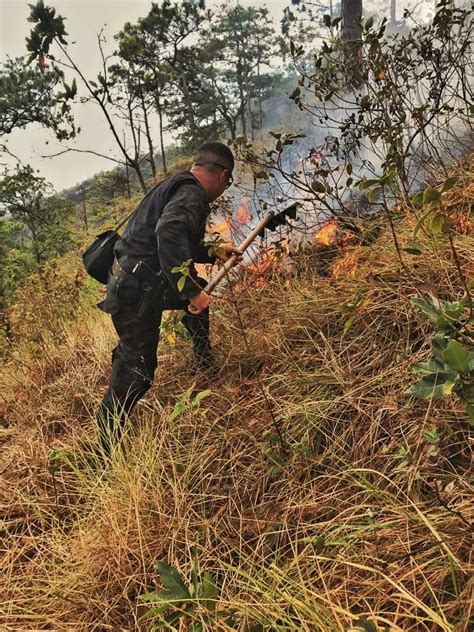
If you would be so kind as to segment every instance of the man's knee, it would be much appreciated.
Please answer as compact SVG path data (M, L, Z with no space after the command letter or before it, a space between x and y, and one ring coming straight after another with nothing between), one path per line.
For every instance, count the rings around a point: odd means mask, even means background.
M146 393L152 385L157 364L156 359L156 355L148 357L142 355L132 354L119 347L115 351L114 363L112 369L111 386L116 398L122 400L126 399L130 396L138 399Z

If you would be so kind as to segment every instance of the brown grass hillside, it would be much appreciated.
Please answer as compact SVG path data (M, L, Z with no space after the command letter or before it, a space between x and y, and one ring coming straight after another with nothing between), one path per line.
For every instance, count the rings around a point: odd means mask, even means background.
M117 452L105 470L98 470L83 457L83 443L94 436L94 413L106 383L114 334L108 319L93 307L98 291L78 269L78 258L70 257L55 270L30 280L22 289L11 313L12 341L5 343L1 435L1 522L0 628L4 630L132 630L167 629L158 617L144 618L151 605L138 596L162 587L154 563L161 559L176 567L189 585L193 561L210 574L219 592L216 615L211 615L202 601L169 630L297 631L370 630L468 632L472 613L472 530L471 446L465 411L455 396L425 402L408 397L404 392L414 379L410 366L428 357L431 325L411 307L409 296L430 291L443 300L457 300L464 292L447 237L419 238L427 247L422 257L404 253L402 268L387 224L381 220L379 238L369 246L354 242L330 256L313 247L297 255L294 276L267 269L266 282L260 286L250 272L235 294L213 302L213 338L222 371L214 377L189 373L190 343L175 336L170 325L163 336L156 382L130 423L124 449ZM460 169L458 187L450 192L456 228L454 239L460 265L467 277L473 273L474 236L469 226L474 187L470 168ZM395 222L402 247L410 237L416 218L400 209ZM269 408L283 431L289 454L282 454ZM351 326L341 305L357 304ZM177 400L182 402L182 413L170 419ZM206 388L212 392L197 405L196 396ZM235 316L238 308L246 338Z

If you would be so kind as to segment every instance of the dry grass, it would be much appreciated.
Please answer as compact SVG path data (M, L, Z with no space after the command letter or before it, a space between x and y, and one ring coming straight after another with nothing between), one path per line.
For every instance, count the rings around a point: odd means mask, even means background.
M159 585L153 562L165 558L188 577L195 552L201 568L211 573L220 589L219 612L235 613L232 627L222 614L208 630L252 629L321 631L348 630L360 617L370 620L378 631L467 631L472 613L471 501L469 479L471 459L467 421L455 398L426 403L408 399L403 393L412 379L410 366L427 355L430 328L410 307L409 296L425 283L437 289L441 298L457 298L463 292L446 239L442 237L426 257L406 257L407 271L401 268L388 230L371 247L353 246L344 254L357 269L356 277L341 271L335 279L315 251L299 255L297 276L288 279L276 274L257 290L251 280L237 298L251 354L245 347L232 302L219 301L213 315L215 345L223 368L217 379L194 381L195 391L210 387L212 395L203 402L207 412L188 410L173 421L168 420L177 397L194 383L188 369L188 343L163 344L155 387L138 408L128 431L125 449L115 455L105 473L65 456L54 476L47 470L52 448L80 456L81 442L94 434L93 412L101 396L114 336L108 321L89 309L74 326L63 322L56 336L44 336L34 358L21 346L7 367L9 394L5 396L1 465L2 560L0 624L7 630L147 630L150 624L142 618L148 607L136 597ZM290 448L286 458L274 443L271 416L256 379L261 381ZM459 257L466 268L472 263L473 233L456 236ZM345 334L340 305L364 297L352 326ZM472 203L472 186L455 192L460 210ZM436 427L442 438L436 449L424 438L426 429ZM399 216L402 240L408 236L412 218ZM410 451L411 464L401 466L400 448Z

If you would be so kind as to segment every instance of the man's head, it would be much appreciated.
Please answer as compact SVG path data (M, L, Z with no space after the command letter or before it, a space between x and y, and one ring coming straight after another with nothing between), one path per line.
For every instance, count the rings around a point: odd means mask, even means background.
M209 142L201 146L195 156L191 171L198 179L208 194L211 201L219 197L232 182L232 172L234 168L234 158L232 153L228 146L218 142Z

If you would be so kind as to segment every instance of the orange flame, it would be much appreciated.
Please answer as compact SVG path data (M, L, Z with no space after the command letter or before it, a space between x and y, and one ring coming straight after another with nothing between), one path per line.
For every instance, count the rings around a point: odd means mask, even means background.
M358 253L354 251L348 253L338 261L334 265L332 269L332 276L336 279L342 276L356 277L358 269Z
M254 288L261 288L274 270L281 268L282 254L283 257L289 253L289 245L290 239L288 236L279 241L278 246L272 245L269 247L262 245L259 249L257 256L257 261L248 264L245 269L245 280L244 285L250 285ZM238 287L243 287L241 283Z
M315 236L315 241L326 246L335 245L338 240L339 231L339 227L337 222L334 218L325 223L323 226Z
M249 224L252 220L252 216L249 209L248 201L244 199L242 204L237 211L236 214L237 221L239 225Z

